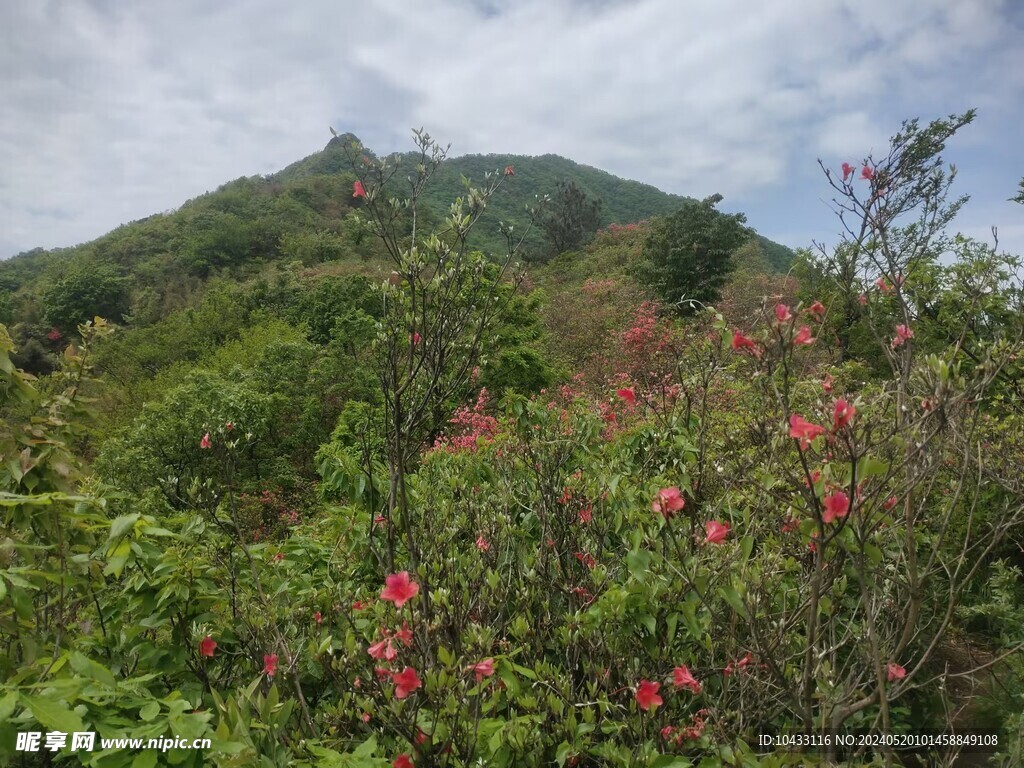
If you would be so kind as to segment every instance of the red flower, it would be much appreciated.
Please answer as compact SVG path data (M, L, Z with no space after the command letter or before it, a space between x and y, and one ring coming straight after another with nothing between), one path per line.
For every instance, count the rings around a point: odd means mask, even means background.
M422 686L422 682L418 676L416 670L411 667L405 667L402 672L393 674L392 678L395 685L395 697L400 700L406 698L408 695Z
M210 434L207 432L201 440L200 445L201 449L208 449L212 447L212 444Z
M819 321L823 319L826 312L825 306L819 301L816 301L805 311L815 319Z
M581 552L576 552L575 557L589 569L593 569L596 565L596 560L592 554Z
M368 723L371 721L371 717L370 713L366 712L364 712L361 717L361 718L364 723Z
M636 399L634 390L631 386L630 388L624 388L617 390L617 395L622 399L631 405L635 405Z
M905 325L901 324L896 326L895 330L896 334L892 341L892 347L895 348L900 346L908 340L914 337L914 331Z
M394 647L391 638L386 638L372 645L368 648L367 652L373 659L391 661L397 657L397 651Z
M847 426L855 416L857 412L855 407L851 405L843 398L838 398L835 404L834 411L834 427L833 431L837 431Z
M476 547L481 551L488 551L491 545L481 533L478 537L475 543Z
M62 337L61 332L57 328L53 328L48 332L47 337L50 341L55 342L60 341Z
M425 744L428 739L427 734L421 729L419 729L415 738L415 744L420 745Z
M478 683L482 681L483 678L492 676L494 673L494 658L488 658L478 663L470 666L469 668L474 674L475 678Z
M358 180L354 182L353 189L353 198L365 198L367 195L363 185L361 181Z
M399 573L390 575L386 577L386 585L381 593L380 598L384 600L393 601L397 608L401 608L406 602L414 597L419 591L419 585L411 581L407 570Z
M356 600L352 605L352 609L355 611L359 611L364 610L367 606L367 604L360 600Z
M887 677L889 682L891 682L905 678L906 674L905 668L896 663L889 663L887 667Z
M814 342L816 340L811 336L811 332L808 326L804 325L799 330L792 340L795 345L808 345Z
M314 611L313 617L317 625L321 625L323 620L322 615L320 611Z
M735 662L729 662L723 671L724 676L729 676L737 670L744 670L753 660L753 655L751 652L747 652L744 657Z
M279 552L275 554L274 559L276 562L280 562L284 560L284 554L280 552Z
M672 487L659 490L656 498L652 503L652 510L661 514L668 520L678 511L683 509L685 505L685 500L682 496L679 487Z
M894 496L890 496L883 504L883 508L887 511L889 511L895 507L897 503L897 498Z
M880 277L873 283L882 293L889 293L892 289L884 277Z
M864 165L861 171L861 178L865 180L872 180L874 177L874 170L868 166Z
M853 173L855 169L852 165L846 162L843 162L841 167L843 172L843 181L845 182Z
M422 339L422 337L418 332L414 332L411 336L411 341L414 346L419 344Z
M830 374L826 374L824 378L822 383L822 387L825 393L830 394L832 391L834 381Z
M638 686L635 696L637 703L641 709L648 711L653 707L659 706L663 703L663 699L657 694L660 687L659 683L646 680L641 680Z
M789 420L790 428L789 436L800 440L800 451L806 450L814 439L826 432L825 428L809 422L798 414L792 414Z
M264 672L269 678L273 678L277 670L278 656L275 654L264 655Z
M781 324L782 323L791 320L793 316L789 307L790 306L780 303L776 305L775 311L777 322Z
M402 753L396 757L392 764L393 768L414 768L414 763L410 756L406 753Z
M409 628L408 623L403 621L402 628L394 633L394 638L398 640L408 647L412 645L413 635L411 628Z
M744 349L750 349L756 356L758 349L758 347L755 341L750 338L745 336L737 330L733 335L731 347L735 351L740 351Z
M862 293L858 297L858 301L861 306L866 306L868 302L868 298L866 294Z
M705 543L716 544L722 543L727 537L730 530L730 524L712 520L705 523L705 528L706 532Z
M692 674L686 665L676 667L673 671L673 682L676 687L685 688L689 689L695 695L701 693L701 684Z
M235 426L233 422L229 421L225 423L225 428L229 431L233 430Z
M211 636L207 635L200 641L199 645L200 655L204 657L213 657L217 644L212 638Z
M849 498L843 491L837 491L825 497L822 501L825 510L822 518L824 523L833 523L836 519L845 517L849 509Z
M504 171L504 175L507 176L515 176L515 172L513 166L511 165L506 166L506 167Z
M592 521L592 509L588 506L579 510L578 517L580 524L586 524Z

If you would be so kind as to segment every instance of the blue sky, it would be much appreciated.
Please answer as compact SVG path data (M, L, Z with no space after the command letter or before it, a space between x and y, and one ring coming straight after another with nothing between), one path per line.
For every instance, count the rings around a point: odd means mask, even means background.
M1011 0L837 0L780 0L758 4L740 0L559 0L279 1L257 0L115 2L111 0L36 1L0 4L0 259L36 246L68 246L97 237L121 223L170 209L233 178L272 172L323 147L330 126L355 133L377 152L409 149L411 128L421 126L452 147L452 153L553 153L694 198L722 192L726 211L742 210L757 230L792 247L834 241L838 228L817 159L832 167L884 149L903 118L933 119L976 106L979 118L952 141L944 156L960 169L956 192L972 195L955 228L988 241L997 225L1002 248L1024 254L1024 207L1007 202L1024 173L1024 4Z

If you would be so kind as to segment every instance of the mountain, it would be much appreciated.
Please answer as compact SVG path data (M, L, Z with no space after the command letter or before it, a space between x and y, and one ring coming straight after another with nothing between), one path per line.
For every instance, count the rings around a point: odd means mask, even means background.
M512 166L516 175L491 202L490 209L474 232L477 246L484 250L501 251L504 242L498 233L497 222L525 223L529 220L525 210L536 205L537 197L554 193L558 181L573 181L589 198L601 200L601 228L613 223L624 224L673 213L688 198L664 192L651 185L618 177L605 171L552 154L537 156L502 154L457 156L447 159L438 169L424 193L424 202L436 212L445 212L453 199L463 192L462 178L468 179L474 184L481 184L486 173ZM349 170L351 161L346 146L356 138L351 133L332 138L323 150L294 163L271 178L286 183L313 176L343 173ZM759 241L766 259L778 271L786 271L794 255L790 248L759 236ZM390 155L411 169L419 159L415 153ZM543 235L535 229L527 240L527 246L540 247Z
M0 322L12 324L26 319L72 329L74 316L59 317L47 293L63 281L75 293L77 279L87 299L89 276L103 273L105 290L122 292L105 306L120 307L137 322L148 323L190 303L190 296L214 276L235 280L253 277L271 262L314 264L339 261L365 265L378 262L374 244L353 226L352 170L345 146L356 138L348 134L332 139L325 148L270 176L241 178L186 203L178 209L124 225L95 240L73 248L31 251L0 263ZM513 166L516 174L494 199L476 231L476 247L497 252L504 247L497 228L498 220L514 224L522 232L528 222L527 208L536 204L537 198L554 192L559 181L572 181L590 197L602 200L601 225L624 224L673 212L686 199L555 155L535 157L495 154L454 157L443 162L423 195L427 223L444 216L452 200L463 192L462 177L481 184L485 173ZM784 271L794 255L788 248L761 238L762 251L775 270ZM541 231L535 227L527 241L527 247L542 248ZM392 155L410 167L416 155Z

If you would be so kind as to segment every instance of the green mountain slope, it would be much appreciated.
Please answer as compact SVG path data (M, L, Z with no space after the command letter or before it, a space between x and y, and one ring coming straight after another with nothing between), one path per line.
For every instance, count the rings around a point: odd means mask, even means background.
M332 139L325 148L268 177L241 178L186 203L177 210L124 225L95 240L72 248L32 251L0 263L0 322L12 324L31 318L34 323L73 329L73 315L57 317L46 293L59 283L81 285L83 295L95 290L88 276L107 272L107 284L124 292L112 303L137 322L147 324L187 304L212 276L240 280L257 274L267 263L299 261L308 265L328 261L375 262L377 254L368 238L362 238L349 217L357 206L351 195L353 176L346 145L356 138L348 134ZM686 199L552 154L536 157L491 154L458 156L442 163L422 199L434 221L445 214L452 200L463 192L462 178L479 185L485 173L513 166L516 174L492 201L490 209L476 230L476 245L486 251L498 252L505 246L498 232L498 221L512 222L521 233L529 221L527 210L538 198L555 192L558 181L572 181L590 197L602 200L602 225L628 223L673 212ZM762 250L773 268L785 271L792 256L790 249L762 238ZM542 249L544 244L540 230L535 228L527 239L527 248ZM392 156L412 166L415 154Z
M454 156L441 165L424 194L424 202L438 214L443 213L454 198L463 192L463 176L475 184L482 183L484 174L512 166L516 175L492 201L490 209L475 232L476 244L484 250L498 251L504 246L496 225L501 221L525 224L528 220L527 209L535 205L538 197L554 193L558 181L572 181L590 197L602 200L601 227L612 223L625 224L674 212L687 199L682 196L666 193L648 184L620 178L602 170L581 164L557 155L529 156L504 154ZM331 140L323 150L293 164L273 176L274 180L287 183L312 176L347 172L351 165L346 145L356 138L351 134L345 134ZM759 236L763 252L774 270L786 271L794 253L787 247ZM417 156L412 153L392 156L410 168L417 162ZM535 230L527 240L527 245L538 248L542 245L541 233ZM396 175L398 193L403 173Z

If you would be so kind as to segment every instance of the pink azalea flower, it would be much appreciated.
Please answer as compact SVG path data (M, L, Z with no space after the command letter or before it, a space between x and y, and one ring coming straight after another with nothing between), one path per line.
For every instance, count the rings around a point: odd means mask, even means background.
M422 682L418 676L416 670L411 667L405 667L402 672L393 674L392 678L395 685L395 697L400 700L406 698L410 694L422 686Z
M824 317L826 310L825 306L819 301L816 300L806 311L810 315L816 320L821 321Z
M903 679L907 674L904 667L896 663L889 663L887 666L887 677L889 682L891 682Z
M264 655L264 672L269 678L273 678L276 674L278 661L278 656L275 654Z
M844 161L841 166L843 174L843 181L845 182L854 172L855 168L850 164Z
M476 547L481 551L488 551L491 545L482 534L477 537L476 543Z
M694 694L700 694L702 689L700 683L692 674L686 665L682 665L676 667L673 671L673 682L676 687L685 688L689 689Z
M469 668L474 674L477 683L481 682L483 678L492 676L494 673L494 658L488 658L478 663L470 666Z
M845 517L849 509L849 498L843 491L837 491L824 497L822 501L824 512L822 518L824 523L829 524L833 522L837 519Z
M867 165L863 165L861 172L861 178L869 181L873 179L875 174L873 169Z
M386 638L372 645L367 649L367 653L373 658L379 660L391 661L395 659L398 654L390 638Z
M353 198L365 198L367 195L364 187L361 181L358 180L354 182L353 189Z
M755 341L750 338L745 336L737 330L733 335L731 346L734 351L740 351L744 349L749 349L756 355L758 351L758 347Z
M893 339L891 344L893 348L897 348L910 339L914 337L914 331L905 325L901 324L895 328L896 335Z
M200 641L199 645L200 655L203 657L213 657L217 644L212 638L211 636L207 635Z
M201 449L208 449L212 447L211 435L207 432L201 440L200 445Z
M791 320L793 316L789 306L782 303L777 303L775 310L776 320L780 324Z
M843 398L838 398L834 407L834 427L833 431L837 431L847 426L855 416L857 412L855 407L851 405Z
M394 632L394 638L400 641L407 647L411 646L413 638L413 633L407 622L403 621L402 628Z
M705 523L706 532L705 543L714 544L721 544L726 538L730 531L730 524L712 520Z
M809 327L805 325L800 327L796 335L794 336L793 341L794 345L807 345L811 344L816 340L811 336L811 332Z
M504 176L515 176L515 171L513 165L507 165L504 171Z
M617 395L626 402L631 405L635 405L636 401L635 390L631 387L627 388L624 388L617 390Z
M646 680L641 680L638 685L635 697L639 707L643 710L648 711L652 708L662 705L663 699L657 694L660 687L659 683Z
M685 500L682 496L679 487L671 487L659 490L655 500L652 503L652 510L661 514L668 520L672 518L675 512L683 509L685 505Z
M792 414L789 421L790 425L789 436L800 440L800 451L806 450L814 439L826 432L825 428L809 422L798 414Z
M381 599L394 602L396 608L401 608L404 604L415 596L419 591L419 585L411 580L407 571L404 571L399 573L390 575L386 577L386 585L380 595Z

